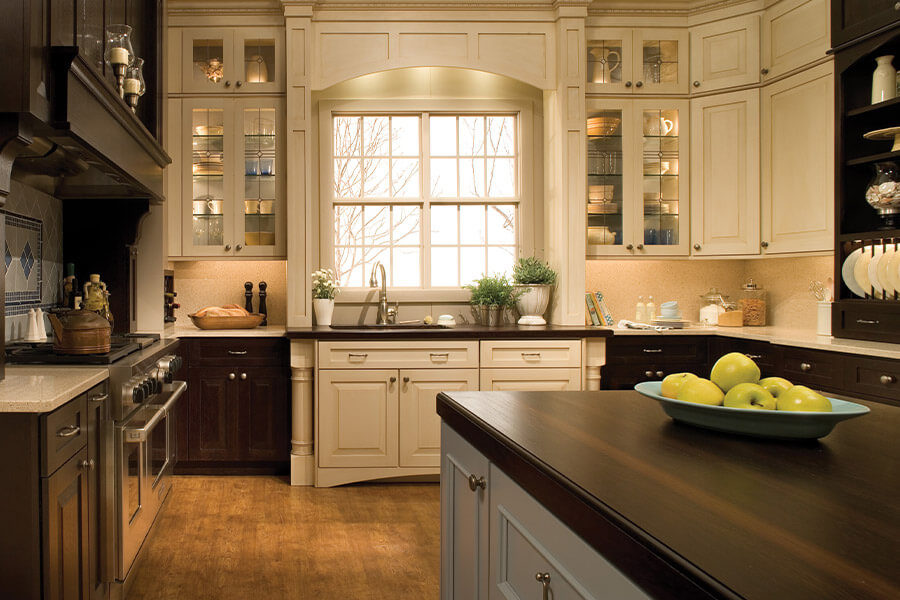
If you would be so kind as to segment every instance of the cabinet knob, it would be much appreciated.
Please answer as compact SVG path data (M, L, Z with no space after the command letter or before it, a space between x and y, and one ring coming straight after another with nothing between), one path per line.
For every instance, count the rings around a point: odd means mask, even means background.
M632 87L632 82L630 81L626 81L625 83L625 87L628 88Z
M693 246L694 250L699 251L700 251L702 247L701 244L697 243L696 242Z
M760 241L760 246L763 248L768 248L769 244L767 241L762 241L761 243Z
M389 382L391 383L395 383L397 381L397 377L396 376L392 376L389 378Z
M762 68L760 72L762 75L766 75L769 73L769 69L767 68Z
M639 250L643 250L644 249L644 245L643 244L639 244L635 247Z
M468 483L471 491L476 491L479 487L483 490L486 489L486 479L482 476L477 478L475 474L471 474L468 479Z
M634 249L634 246L632 244L628 244L626 247L626 249L630 251Z
M409 383L410 382L410 378L408 376L404 376L403 378L403 382L405 383Z
M242 82L239 80L238 80L235 85L239 88L242 86Z
M800 366L801 371L806 372L808 372L812 370L812 366L810 363L802 362Z
M654 376L654 372L650 370L646 370L644 375L648 378L652 378Z
M236 378L236 377L235 373L229 373L228 378L230 380L235 380Z
M247 374L244 372L243 371L240 375L240 379L242 380L246 380L247 378Z
M894 376L888 375L881 375L880 378L880 382L885 385L889 385L896 382L896 378ZM900 5L900 3L897 4Z
M241 244L237 244L235 247L235 250L238 251L242 250L243 246Z
M643 86L643 82L641 81L637 81L635 85L637 88L641 88Z
M550 590L549 586L551 578L549 573L545 572L543 573L537 572L535 576L536 580L541 583L542 587L542 600L549 600L550 596Z
M227 88L231 86L231 84L230 80L226 80L224 83L224 86Z
M656 377L659 378L663 378L665 374L664 371L658 370L660 371L656 371Z
M700 81L695 80L693 83L693 85L695 88L699 88L701 84Z
M224 248L226 252L230 252L232 247L231 246L230 244L226 244Z
M83 460L78 464L82 470L93 470L95 467L95 463L94 459L86 459L88 460Z

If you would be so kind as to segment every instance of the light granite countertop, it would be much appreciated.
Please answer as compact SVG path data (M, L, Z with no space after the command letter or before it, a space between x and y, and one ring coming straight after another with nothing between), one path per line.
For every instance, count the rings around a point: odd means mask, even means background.
M108 378L109 373L108 368L79 366L15 365L6 365L6 378L0 382L0 413L40 413L52 411L73 399L83 392Z
M900 344L885 343L817 335L814 331L767 326L768 327L693 327L682 329L674 329L662 331L610 328L616 336L623 335L714 335L762 341L783 345L862 355L879 358L900 359Z

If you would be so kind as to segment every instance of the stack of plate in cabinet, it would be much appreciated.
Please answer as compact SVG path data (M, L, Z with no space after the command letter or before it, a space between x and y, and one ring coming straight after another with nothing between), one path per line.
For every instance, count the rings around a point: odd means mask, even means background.
M845 259L842 266L842 279L852 293L861 298L872 298L894 300L900 298L900 244L882 242L862 245L851 252Z

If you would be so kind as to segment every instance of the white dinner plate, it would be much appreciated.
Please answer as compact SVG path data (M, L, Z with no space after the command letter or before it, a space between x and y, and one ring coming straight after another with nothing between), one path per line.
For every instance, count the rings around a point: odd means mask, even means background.
M874 291L875 296L879 298L883 297L884 290L884 286L878 277L878 266L884 254L884 250L882 246L879 245L874 247L872 256L868 264L867 270L867 274Z
M874 292L872 283L868 275L868 266L872 259L873 255L871 246L865 246L863 249L864 251L856 262L854 269L854 276L859 287L867 293ZM873 294L875 298L880 298L880 294L876 292Z
M891 297L897 289L889 272L890 264L896 253L896 245L889 245L884 248L884 253L878 262L877 269L877 277L883 288L884 293L886 297Z
M896 291L900 292L900 249L898 249L889 260L887 270L889 280Z
M854 275L855 265L857 261L862 254L863 248L858 248L848 255L842 266L842 278L844 282L851 291L851 292L861 298L865 298L865 292L857 283Z

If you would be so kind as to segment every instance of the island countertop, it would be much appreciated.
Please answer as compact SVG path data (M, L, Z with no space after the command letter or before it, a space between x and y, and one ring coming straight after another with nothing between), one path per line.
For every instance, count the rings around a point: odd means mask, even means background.
M830 435L817 441L792 442L749 438L713 432L673 422L653 400L632 391L600 392L455 392L437 395L438 412L445 421L616 566L655 597L679 598L693 585L702 597L758 599L900 598L900 443L900 408L868 402L871 414L839 424Z

